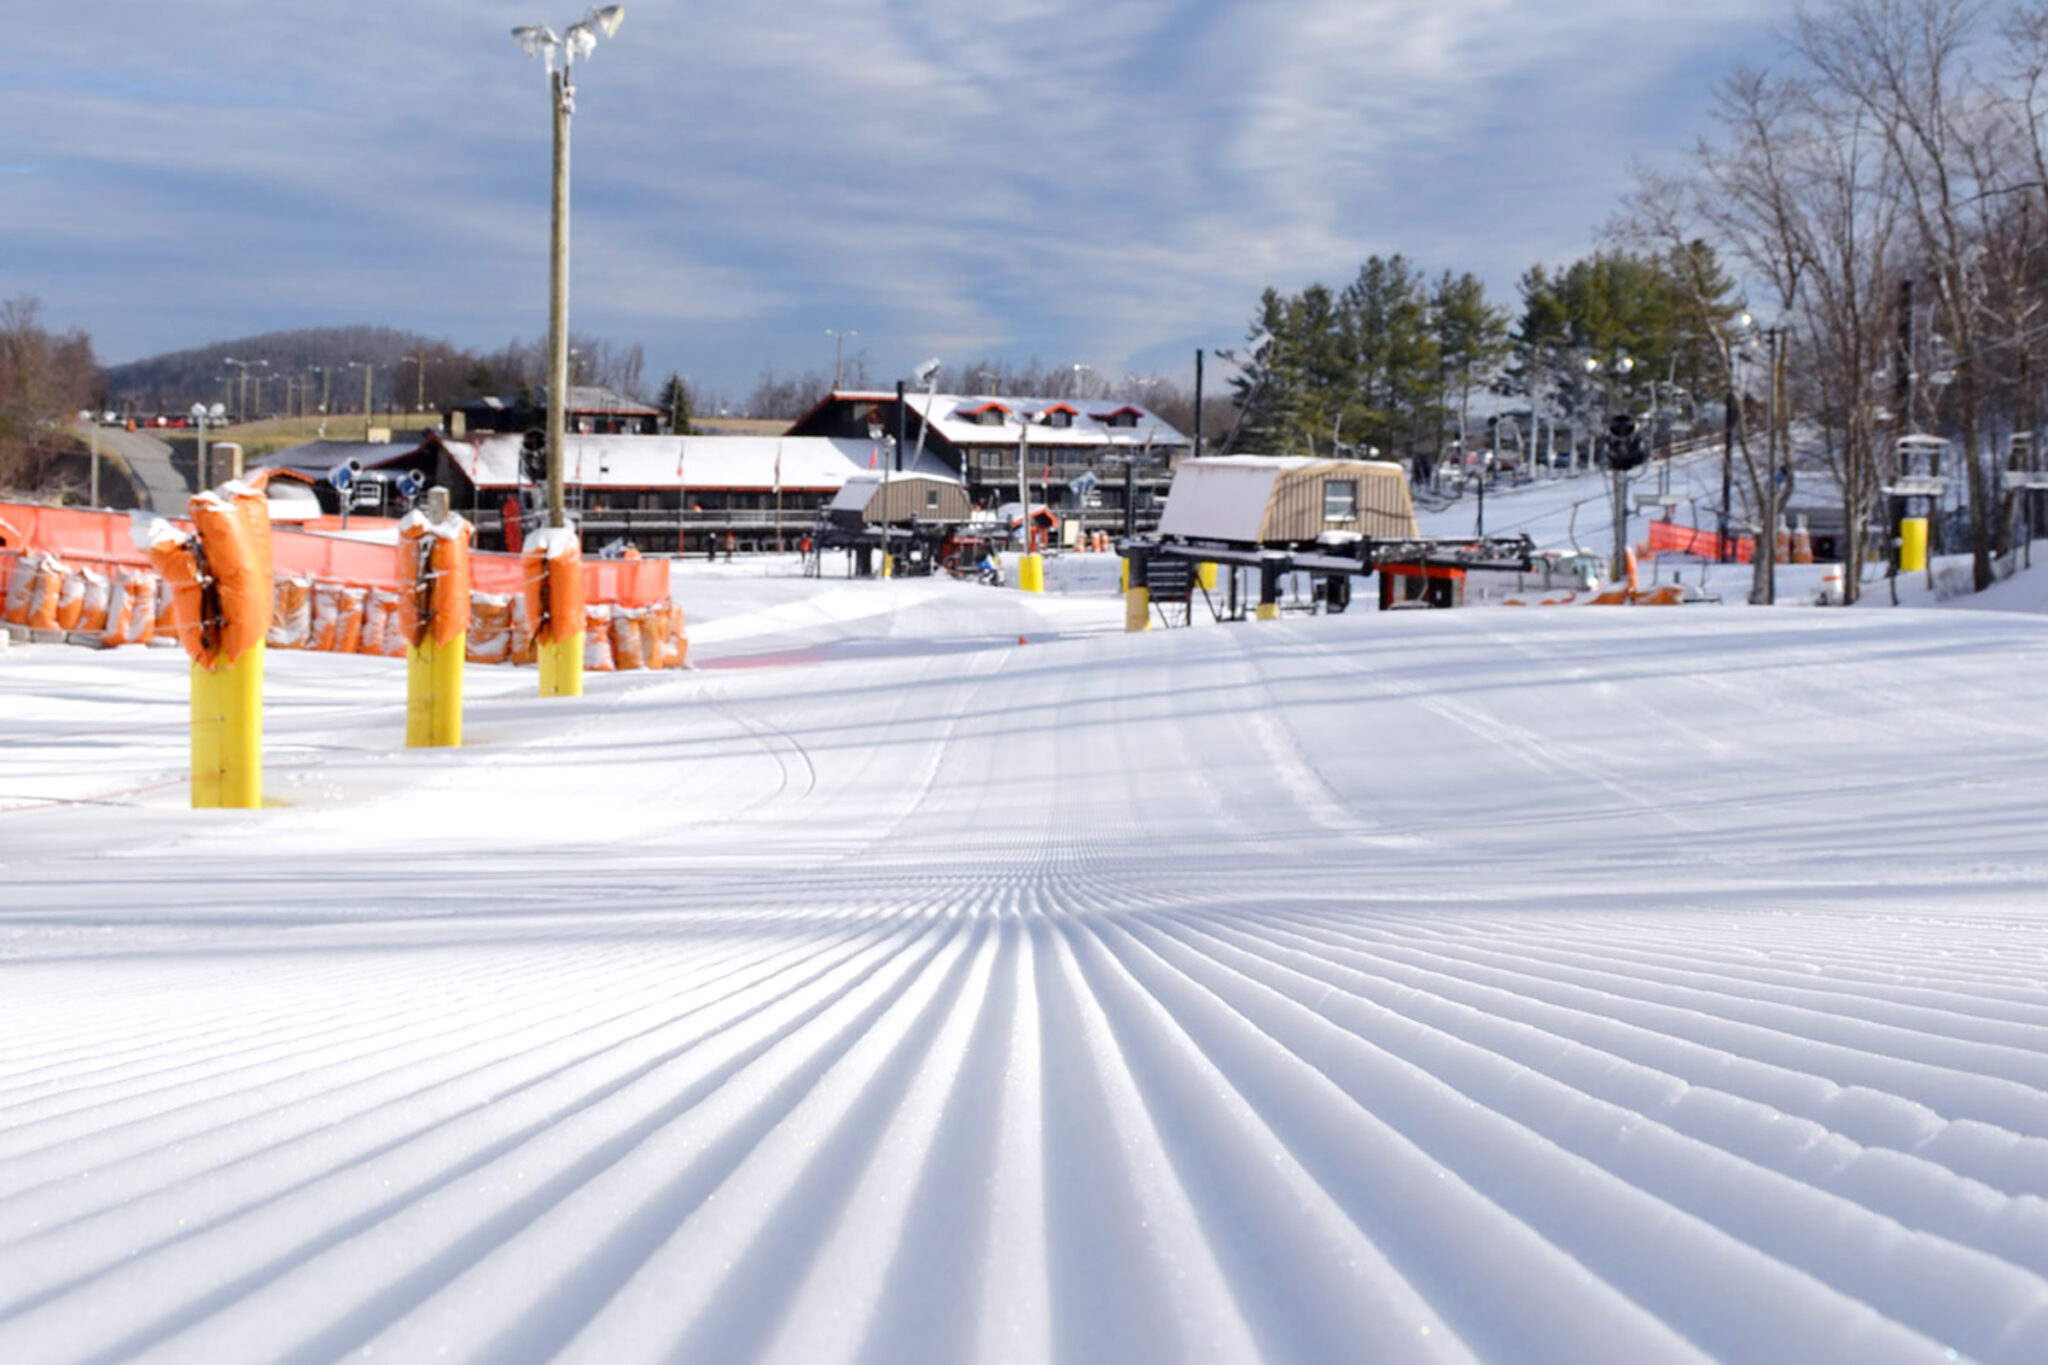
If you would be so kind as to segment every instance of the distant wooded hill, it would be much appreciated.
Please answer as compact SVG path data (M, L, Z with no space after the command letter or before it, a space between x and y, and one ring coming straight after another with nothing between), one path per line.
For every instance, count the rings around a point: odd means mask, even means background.
M371 366L373 405L388 406L395 398L410 407L417 388L411 356L427 355L431 371L435 352L453 353L447 344L388 327L348 326L273 332L160 355L106 370L109 398L115 407L146 411L182 411L196 401L223 402L231 411L255 413L317 411L324 400L331 410L360 410L362 403L362 363Z
M544 359L541 343L513 340L496 353L482 354L390 327L344 326L273 332L157 356L107 369L106 380L110 406L125 412L185 412L194 402L221 403L238 417L363 412L365 364L369 367L372 411L441 411L478 396L518 396L542 383ZM604 385L629 396L641 396L641 350L571 333L572 383Z

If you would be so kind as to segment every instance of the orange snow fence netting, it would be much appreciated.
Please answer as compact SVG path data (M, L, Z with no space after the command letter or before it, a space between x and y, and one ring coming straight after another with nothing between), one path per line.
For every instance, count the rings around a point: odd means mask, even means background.
M1718 560L1722 547L1721 537L1710 531L1700 530L1666 521L1653 521L1648 524L1643 550L1646 555L1670 553L1688 554ZM1748 563L1752 557L1755 543L1753 537L1730 538L1727 545L1737 562Z
M274 580L273 620L266 639L271 646L285 648L304 648L308 645L312 629L312 582L309 577L298 575L277 575Z
M408 533L400 523L398 547L270 528L262 489L235 487L193 497L191 522L157 522L158 541L146 551L134 542L127 514L0 503L0 621L26 629L88 637L107 645L166 643L175 637L196 660L232 660L258 639L276 648L403 655L422 604L418 577L405 574L408 552L417 565L425 543L426 617L441 643L463 638L468 662L530 664L536 661L534 622L543 578L555 613L553 631L564 636L570 612L586 626L586 666L597 671L683 667L688 658L683 610L669 599L670 565L666 558L583 560L573 544L547 558L531 543L525 556L471 550L472 528L460 521L463 565L446 529Z
M470 622L465 648L467 662L491 664L511 662L513 652L513 599L504 594L479 593L472 594Z

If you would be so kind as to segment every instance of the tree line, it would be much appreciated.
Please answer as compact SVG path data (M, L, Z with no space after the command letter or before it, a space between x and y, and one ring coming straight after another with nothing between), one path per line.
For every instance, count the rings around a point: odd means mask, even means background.
M81 331L53 332L42 324L38 302L27 297L0 301L0 490L33 491L49 486L60 461L74 445L67 429L78 413L92 408L100 401L101 375L89 337Z
M1713 129L1675 171L1639 170L1597 253L1562 268L1533 267L1520 279L1517 310L1491 304L1470 274L1426 274L1400 255L1370 258L1347 286L1264 292L1236 361L1234 446L1283 453L1378 452L1423 463L1481 439L1465 419L1475 386L1524 397L1529 422L1563 419L1575 435L1615 407L1703 426L1721 408L1753 527L1806 477L1840 497L1850 562L1860 562L1890 508L1883 490L1903 473L1949 477L1962 487L1975 585L1993 582L1995 557L2013 546L2022 504L2002 475L2035 468L2034 436L2043 421L2041 352L2048 321L2048 2L1993 4L1980 0L1830 0L1798 11L1780 67L1733 70L1717 87ZM1943 436L1952 452L1907 470L1901 436Z
M1711 242L1759 289L1748 303L1783 356L1774 409L1812 435L1818 467L1839 491L1855 558L1887 485L1902 473L1929 473L1961 482L1975 585L1994 581L1993 557L2012 547L2020 507L2001 473L2030 467L2032 439L2042 420L2040 347L2048 333L2048 81L2048 4L1949 0L1835 0L1798 11L1781 68L1734 71L1719 87L1715 130L1676 174L1642 173L1614 228L1617 237L1653 247L1696 238ZM1785 487L1799 472L1765 454L1790 442L1744 442L1742 475L1758 502L1769 479ZM1897 438L1920 433L1948 437L1954 453L1930 468L1904 469ZM1754 330L1724 328L1715 334L1726 383L1757 336Z

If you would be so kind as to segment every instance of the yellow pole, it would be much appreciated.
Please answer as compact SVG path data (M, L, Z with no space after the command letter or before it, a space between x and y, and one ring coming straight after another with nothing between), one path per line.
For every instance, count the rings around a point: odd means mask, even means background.
M1260 621L1279 620L1281 615L1280 603L1276 602L1262 602L1257 605L1255 619Z
M1150 628L1149 590L1143 586L1127 588L1125 592L1126 620L1125 628L1127 633L1146 631Z
M540 677L540 695L544 697L561 696L574 697L583 695L585 632L580 631L556 645L541 641L537 646Z
M259 642L249 647L238 661L212 670L195 661L191 666L191 775L193 809L262 807L262 713L264 645Z
M408 647L407 747L460 747L462 743L463 698L462 687L465 646L461 639L445 646L429 635L419 644Z
M1044 593L1043 557L1036 553L1020 555L1018 585L1020 590L1033 593Z
M1196 568L1197 580L1203 589L1212 592L1216 590L1218 569L1215 562L1203 561L1197 564Z

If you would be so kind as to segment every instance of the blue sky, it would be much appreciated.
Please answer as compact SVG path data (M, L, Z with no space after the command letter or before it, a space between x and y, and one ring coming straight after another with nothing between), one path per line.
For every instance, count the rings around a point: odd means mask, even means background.
M927 356L1088 364L1106 378L1133 371L1189 376L1194 348L1236 343L1264 285L1343 284L1368 255L1404 252L1425 269L1473 270L1505 302L1523 269L1585 255L1624 188L1631 158L1670 166L1706 131L1712 85L1736 63L1774 60L1786 1L1529 0L987 0L972 6L917 0L631 0L623 29L578 68L573 163L572 328L647 350L648 366L742 398L765 367L830 370L833 329L851 329L873 380L891 380ZM284 328L359 323L397 326L479 349L545 332L549 118L544 73L508 37L515 23L572 23L580 9L491 0L359 0L349 5L208 0L80 0L12 33L0 75L0 297L39 296L50 324L85 328L108 363Z

